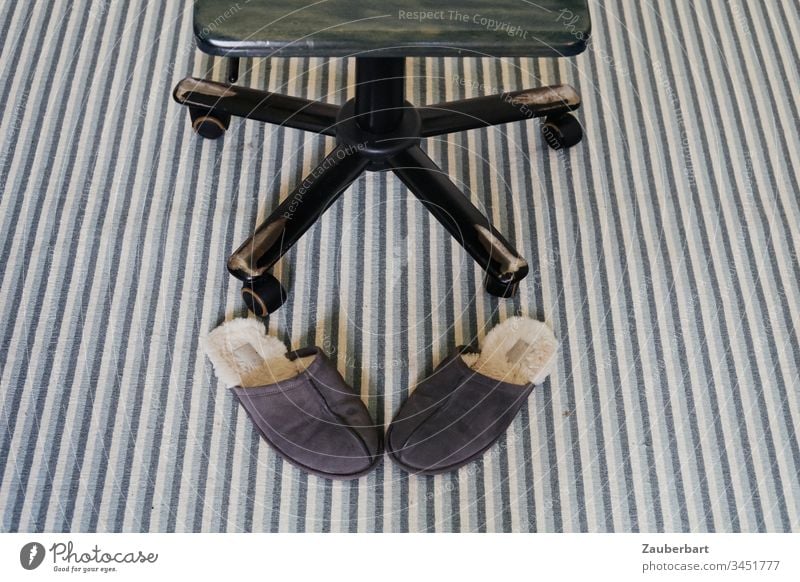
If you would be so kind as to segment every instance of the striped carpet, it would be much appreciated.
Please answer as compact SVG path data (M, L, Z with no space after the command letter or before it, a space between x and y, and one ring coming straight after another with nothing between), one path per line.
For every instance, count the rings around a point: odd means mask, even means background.
M3 2L0 12L0 266L0 408L0 524L10 531L800 531L800 348L797 327L800 304L799 48L789 31L800 27L797 2L714 2L592 1L594 38L590 49L575 60L416 59L409 62L410 100L420 103L559 82L573 83L584 96L585 141L565 155L545 148L536 121L427 140L426 148L530 261L533 270L513 302L497 302L480 291L480 271L392 175L371 173L357 182L288 256L277 272L292 293L289 302L268 321L269 330L295 347L317 343L330 352L379 422L387 423L414 386L455 346L484 336L490 327L517 312L548 320L562 343L556 372L533 395L506 435L481 461L445 477L411 477L387 462L366 478L344 484L306 475L282 462L264 445L198 348L198 337L229 317L244 315L237 286L225 272L225 257L332 146L330 138L235 120L223 143L199 141L191 134L185 111L171 101L171 87L186 74L222 79L222 64L194 50L189 2L63 0ZM294 60L244 61L242 84L343 102L353 81L352 61Z

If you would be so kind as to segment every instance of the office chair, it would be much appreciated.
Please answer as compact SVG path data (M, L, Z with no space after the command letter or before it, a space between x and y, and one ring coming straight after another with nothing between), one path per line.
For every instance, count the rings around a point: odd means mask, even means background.
M228 59L227 84L189 77L179 82L174 91L175 100L189 109L191 125L199 136L210 140L223 136L233 116L336 137L336 146L227 260L228 271L243 283L241 295L251 311L263 317L279 308L288 293L270 271L278 261L364 171L392 171L465 249L485 272L485 290L496 297L511 298L529 271L528 263L425 153L421 143L428 137L535 118L544 118L542 129L546 144L555 149L569 148L582 140L582 126L571 113L581 105L576 89L564 84L436 104L412 105L405 97L405 58L416 56L554 56L573 56L585 50L591 25L586 0L494 0L468 0L431 3L390 0L371 7L355 0L323 0L310 4L304 0L253 0L235 5L222 0L196 0L194 10L195 37L201 51ZM240 57L287 57L291 56L355 57L355 96L341 106L236 85Z

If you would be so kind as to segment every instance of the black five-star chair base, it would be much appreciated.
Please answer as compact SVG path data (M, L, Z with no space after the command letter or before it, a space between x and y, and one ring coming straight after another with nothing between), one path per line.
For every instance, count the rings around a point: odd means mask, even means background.
M404 58L356 58L356 96L341 106L192 78L183 79L174 90L175 101L188 107L194 130L204 138L215 139L224 134L232 116L287 126L336 137L337 146L228 259L228 271L243 282L242 297L253 312L263 317L277 309L286 300L286 291L269 272L281 257L311 227L349 185L365 171L392 170L485 271L485 289L494 296L511 297L528 271L528 264L419 146L422 138L538 117L546 117L543 130L547 143L556 150L577 144L583 135L580 124L569 112L578 108L581 100L572 86L558 85L419 107L414 107L404 99Z

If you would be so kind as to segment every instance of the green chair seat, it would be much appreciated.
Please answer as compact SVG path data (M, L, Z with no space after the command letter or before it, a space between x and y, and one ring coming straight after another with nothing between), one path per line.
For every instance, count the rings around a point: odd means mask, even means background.
M388 0L373 2L354 0L256 0L233 2L229 0L196 0L194 18L195 32L201 51L220 56L256 57L279 56L440 56L545 57L574 55L584 51L590 32L590 18L586 0L502 0L416 1Z

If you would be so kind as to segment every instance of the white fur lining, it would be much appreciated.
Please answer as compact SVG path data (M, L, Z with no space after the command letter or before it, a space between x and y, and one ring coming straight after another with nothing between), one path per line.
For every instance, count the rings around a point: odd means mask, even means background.
M315 356L300 358L293 361L286 358L287 348L280 340L266 334L262 323L255 318L240 318L224 322L201 340L201 345L211 361L218 377L227 387L239 386L250 387L268 385L297 376L314 360ZM550 374L555 364L558 342L550 329L545 323L525 317L513 317L489 330L479 354L462 354L462 359L475 371L498 380L520 385L539 384Z
M310 356L292 361L286 358L287 348L280 340L266 334L262 323L254 318L238 318L223 323L201 339L201 345L211 361L218 377L227 387L251 387L267 385L297 376L316 356Z
M545 380L555 365L558 343L552 331L545 323L528 318L517 316L513 317L494 327L485 337L480 354L465 354L461 356L465 363L477 372L495 379L519 385L539 384Z

